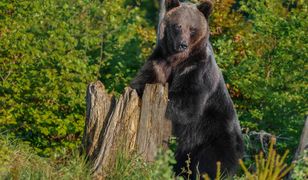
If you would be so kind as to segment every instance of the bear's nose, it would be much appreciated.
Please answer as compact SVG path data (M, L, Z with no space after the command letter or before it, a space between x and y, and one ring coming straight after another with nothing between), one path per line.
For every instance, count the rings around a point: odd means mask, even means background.
M187 49L188 46L186 41L181 41L180 46L180 50L184 50Z

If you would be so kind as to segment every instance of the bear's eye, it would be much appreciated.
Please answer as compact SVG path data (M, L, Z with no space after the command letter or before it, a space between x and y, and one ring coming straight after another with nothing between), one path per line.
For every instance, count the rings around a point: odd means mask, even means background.
M193 36L196 34L197 30L196 28L190 28L190 35Z
M180 31L182 27L181 26L181 25L176 24L175 23L174 28L177 32Z

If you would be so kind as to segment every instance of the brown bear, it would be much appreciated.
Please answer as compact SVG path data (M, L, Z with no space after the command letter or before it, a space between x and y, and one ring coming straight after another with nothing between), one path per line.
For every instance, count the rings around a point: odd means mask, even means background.
M177 162L174 168L177 175L188 176L182 172L182 168L187 166L185 162L189 155L190 161L189 167L192 172L191 179L195 179L197 175L206 173L213 179L216 173L216 163L221 161L221 167L224 174L230 176L236 172L238 160L243 154L243 143L241 131L234 106L226 87L222 74L218 67L214 58L213 50L209 41L210 34L208 20L212 10L212 3L208 0L203 1L198 6L190 3L181 3L177 0L166 0L165 4L166 12L159 26L158 42L154 51L131 83L131 87L137 90L138 94L141 96L146 83L169 83L169 100L167 108L166 115L172 122L173 133L176 138L178 143L175 154Z

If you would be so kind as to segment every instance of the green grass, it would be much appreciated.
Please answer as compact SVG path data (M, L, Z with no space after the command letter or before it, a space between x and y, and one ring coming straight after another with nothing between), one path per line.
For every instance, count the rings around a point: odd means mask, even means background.
M61 157L62 158L44 157L38 156L34 150L28 145L24 143L2 135L0 135L0 179L25 179L29 180L44 179L68 180L72 179L83 180L92 179L90 169L84 157L79 155L77 151ZM142 160L141 156L135 153L129 155L118 152L114 163L107 172L105 179L110 180L148 180L157 179L172 180L176 178L172 170L172 164L175 163L173 151L169 150L163 153L160 151L155 161L151 163L146 163ZM279 175L286 174L286 166L289 171L295 164L295 167L292 177L299 180L306 178L307 168L307 152L297 163L290 166L285 163L286 155L280 157L277 152L273 149L273 142L269 149L269 155L267 158L261 154L257 157L255 162L248 163L249 167L255 167L248 171L245 165L241 163L244 170L245 171L232 178L237 180L250 179L258 179L269 180L273 179L267 174L274 174ZM220 180L221 178L222 172L218 171L216 180ZM200 176L200 179L210 179L206 176ZM276 168L277 163L281 165L280 168ZM177 179L182 179L184 178L177 177Z
M28 145L23 142L5 136L0 134L0 179L25 179L29 180L44 179L67 180L74 179L86 180L92 178L89 166L83 156L79 156L79 152L73 152L68 155L61 157L62 158L44 157L38 156L36 151ZM113 166L108 172L106 179L115 180L146 179L144 180L157 179L165 179L163 180L173 179L174 175L172 169L172 164L176 162L173 158L173 154L170 150L164 153L160 152L155 162L151 163L145 163L142 159L140 155L136 154L130 155L126 155L119 152L116 158L116 160Z
M18 142L4 136L0 136L0 179L16 179L20 180L25 179L29 179L33 180L40 179L55 179L60 180L80 179L84 180L91 179L90 171L84 157L79 156L77 152L72 153L60 159L52 158L46 158L38 156L32 148L22 142Z
M120 152L117 153L116 160L113 166L110 171L109 170L107 175L106 179L113 180L140 180L138 179L147 180L155 179L174 180L174 174L172 170L172 166L175 162L173 152L169 150L163 153L160 151L155 161L151 163L146 163L142 160L141 156L135 153L128 155L124 154Z

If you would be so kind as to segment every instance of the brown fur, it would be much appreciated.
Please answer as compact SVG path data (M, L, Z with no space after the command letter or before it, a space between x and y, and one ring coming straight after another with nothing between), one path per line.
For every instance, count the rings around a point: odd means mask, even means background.
M177 0L166 0L166 14L160 23L157 46L145 64L131 83L131 87L137 90L138 94L141 96L146 83L169 83L169 100L166 115L172 122L174 136L176 136L178 144L175 154L177 162L174 168L177 175L181 174L181 169L186 166L187 154L190 154L191 161L190 168L192 171L192 179L197 178L197 171L201 174L208 173L211 178L214 178L216 173L216 162L220 161L222 165L222 171L229 175L233 175L236 171L238 158L242 157L243 151L243 142L239 124L234 106L225 85L223 77L218 67L214 58L213 50L209 41L209 31L208 18L212 9L212 1L206 0L198 6L188 3L181 3Z

